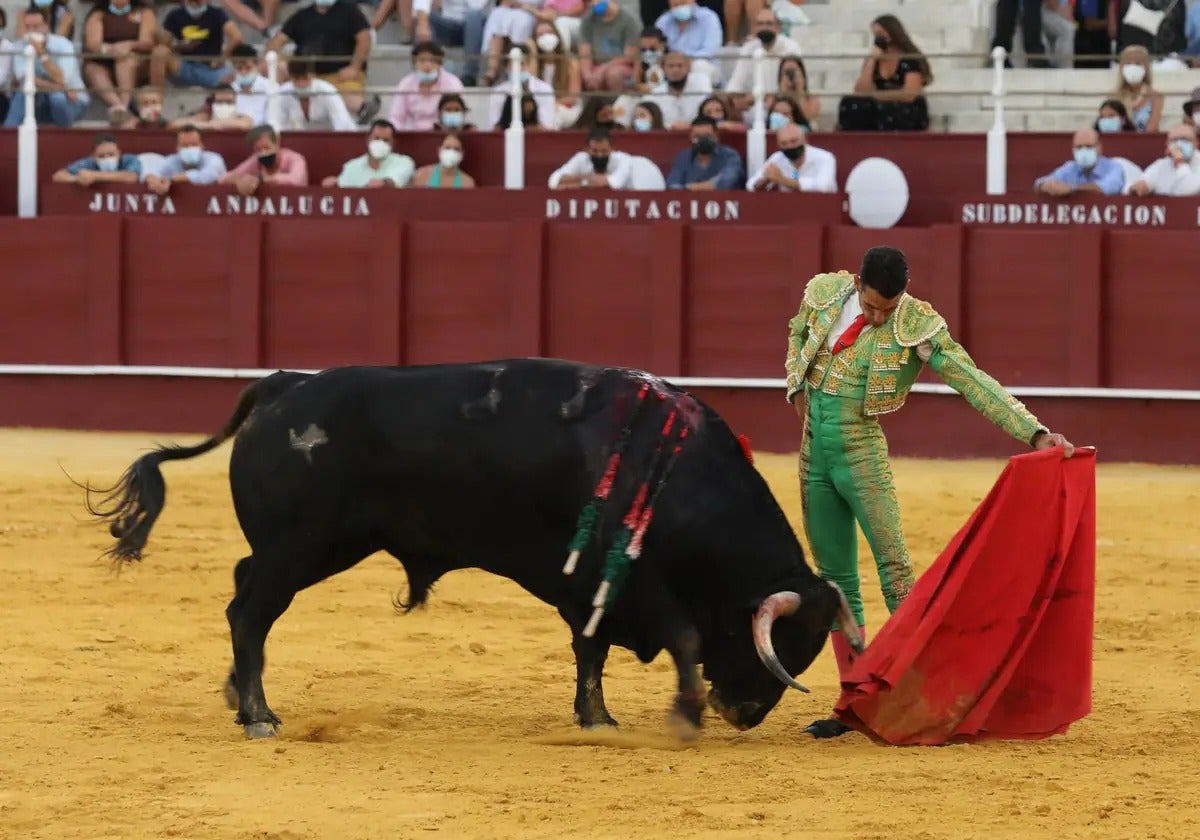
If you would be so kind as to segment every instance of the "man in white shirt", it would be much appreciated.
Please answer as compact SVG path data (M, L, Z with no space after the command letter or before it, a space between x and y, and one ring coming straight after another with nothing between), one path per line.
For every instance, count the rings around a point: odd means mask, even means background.
M762 169L747 181L747 189L753 191L766 191L837 192L836 158L829 152L807 144L807 131L796 123L789 123L778 130L776 135L779 149L767 159Z
M763 8L758 13L752 28L752 35L741 47L737 63L725 89L733 95L733 103L739 112L745 111L753 106L754 74L755 67L754 54L760 46L764 51L762 67L763 94L777 90L780 58L800 55L800 47L798 43L782 33L779 18L770 8Z
M1151 164L1144 172L1142 177L1130 187L1130 194L1141 196L1152 194L1166 196L1188 196L1200 194L1200 155L1196 154L1197 136L1195 126L1182 124L1171 129L1167 136L1167 155Z
M610 133L604 128L594 128L587 137L587 150L576 154L550 176L548 184L551 189L582 188L595 187L613 189L625 189L629 187L632 175L632 160L629 154L613 150Z
M251 127L267 124L270 94L277 89L270 80L258 73L258 55L254 47L247 44L239 44L231 53L236 75L232 86L236 95L235 114L251 118Z
M664 81L653 89L651 99L661 109L665 126L672 129L688 129L699 112L699 107L705 98L713 92L712 81L706 73L691 72L691 60L683 53L673 52L667 54L663 61Z
M522 86L524 92L532 95L537 107L538 124L545 129L555 129L555 92L550 84L530 74L528 48L521 43L514 46L522 52L520 68ZM505 78L495 85L489 103L488 125L484 128L489 130L494 128L500 120L506 99L511 95L511 79ZM509 63L506 57L502 65L507 68ZM518 108L514 117L519 119L520 109Z
M357 122L351 117L344 100L337 88L331 83L314 76L310 59L294 59L288 62L289 80L280 87L280 130L301 130L324 128L326 124L334 131L358 131Z

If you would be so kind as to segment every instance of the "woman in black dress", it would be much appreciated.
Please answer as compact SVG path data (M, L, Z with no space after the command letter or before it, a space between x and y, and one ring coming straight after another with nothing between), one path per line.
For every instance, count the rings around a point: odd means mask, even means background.
M934 80L927 60L913 42L898 19L894 15L886 14L875 19L871 25L873 44L870 55L865 59L854 87L854 95L843 98L839 106L838 129L854 131L912 131L927 130L929 126L928 108L922 91Z

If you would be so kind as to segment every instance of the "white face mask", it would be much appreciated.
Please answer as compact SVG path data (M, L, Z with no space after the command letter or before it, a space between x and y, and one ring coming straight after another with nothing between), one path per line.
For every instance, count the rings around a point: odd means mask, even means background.
M449 169L455 168L461 163L462 157L462 152L457 149L449 148L443 148L439 150L439 161L442 167Z
M1146 68L1139 64L1127 64L1122 66L1121 70L1122 76L1127 83L1131 85L1137 85L1142 83L1146 75Z
M536 38L536 43L539 49L545 52L553 52L559 44L559 39L557 35L550 33L544 33Z
M236 103L220 102L212 104L212 113L213 119L220 120L227 120L236 117Z
M376 138L369 141L368 146L368 152L371 157L377 160L385 158L392 150L391 144L385 140Z

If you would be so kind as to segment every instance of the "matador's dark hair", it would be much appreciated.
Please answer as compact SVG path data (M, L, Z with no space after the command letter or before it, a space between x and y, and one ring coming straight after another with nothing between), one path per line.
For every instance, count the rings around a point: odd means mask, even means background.
M859 275L862 284L873 289L885 298L891 299L901 294L905 289L909 279L907 262L904 253L894 247L878 246L868 250L864 256Z

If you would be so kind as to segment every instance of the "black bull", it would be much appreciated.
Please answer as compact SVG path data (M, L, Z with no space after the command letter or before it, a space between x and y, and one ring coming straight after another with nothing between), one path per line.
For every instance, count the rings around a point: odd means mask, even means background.
M262 682L264 639L297 593L381 551L401 561L409 581L408 609L424 603L432 585L447 571L475 567L510 579L557 610L570 627L577 668L576 718L584 727L613 724L604 702L600 675L611 644L629 649L647 663L665 648L679 672L672 719L687 729L699 725L706 698L698 666L712 686L706 701L731 724L744 730L760 723L794 681L818 655L836 618L852 628L840 590L820 580L805 562L801 546L771 492L720 415L681 390L639 371L536 358L476 364L401 368L347 367L311 374L280 371L247 387L223 430L195 447L164 446L138 459L90 511L108 522L117 543L108 553L118 561L139 560L166 497L160 463L204 454L235 435L229 477L236 514L252 552L234 567L235 595L226 609L234 654L225 694L249 737L270 736L280 721L266 703ZM604 564L604 549L655 462L663 421L673 409L690 431L659 494L640 556L593 636L585 631ZM620 440L626 450L597 530L573 574L564 574L564 561L581 512Z

